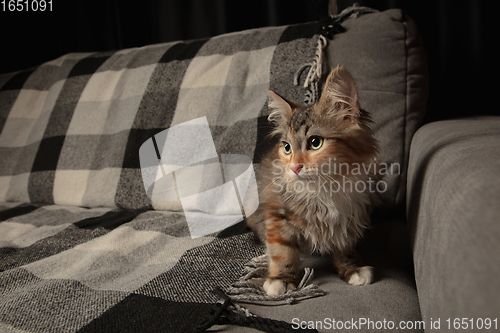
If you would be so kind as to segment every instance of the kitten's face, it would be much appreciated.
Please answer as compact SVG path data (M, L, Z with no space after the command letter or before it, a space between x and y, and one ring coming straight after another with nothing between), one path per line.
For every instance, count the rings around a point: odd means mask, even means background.
M374 158L376 153L376 145L369 126L370 119L366 112L360 109L357 100L357 94L353 79L344 68L336 68L330 73L321 97L317 103L309 107L295 105L270 92L271 101L269 105L277 110L269 117L277 123L275 134L280 135L279 155L283 171L283 177L285 181L291 181L321 176L326 177L335 177L335 171L339 169L331 167L333 164L346 163L350 165L357 163L366 163Z
M309 108L295 110L291 123L280 125L282 131L281 140L279 147L279 154L286 177L292 180L300 178L308 178L317 174L319 167L328 161L335 153L335 139L331 134L320 130L319 124L316 124L312 116L312 110ZM304 117L302 121L298 119Z
M313 176L318 171L318 165L325 163L330 155L328 152L331 147L331 139L320 136L313 133L307 133L304 129L301 133L283 138L279 148L279 153L282 165L286 166L286 171L289 178L301 178Z

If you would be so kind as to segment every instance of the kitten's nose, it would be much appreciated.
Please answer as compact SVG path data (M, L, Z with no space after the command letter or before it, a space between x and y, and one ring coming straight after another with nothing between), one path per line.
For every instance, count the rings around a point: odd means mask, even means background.
M303 164L299 164L301 163L294 165L290 166L291 171L295 173L297 175L298 175L300 171L303 167Z

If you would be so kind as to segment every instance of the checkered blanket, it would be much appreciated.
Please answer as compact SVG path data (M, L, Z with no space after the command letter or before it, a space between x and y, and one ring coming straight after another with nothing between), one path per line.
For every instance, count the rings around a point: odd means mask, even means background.
M212 292L216 287L224 288L239 279L245 262L263 253L263 248L255 244L242 222L220 232L192 239L183 213L175 210L175 202L163 205L152 202L146 192L141 175L139 147L154 135L174 125L206 116L218 154L245 154L257 165L261 155L269 147L267 118L266 93L269 88L295 102L314 99L319 49L323 46L318 23L252 30L208 39L155 45L106 53L69 54L33 69L0 76L0 203L0 268L0 331L31 332L190 332L209 327L221 313L220 297Z
M294 101L303 102L307 89L302 86L307 76L304 70L299 86L293 84L295 75L301 67L314 61L318 45L317 24L245 31L204 40L156 45L107 53L69 54L34 69L0 77L0 154L4 159L0 164L0 201L38 202L89 207L103 206L130 209L152 208L152 204L144 189L139 162L139 148L148 139L158 132L183 122L205 116L208 121L218 154L243 154L258 162L267 133L267 90L272 89Z
M0 208L0 239L2 239L0 251L0 331L15 329L26 332L148 332L153 331L176 332L190 332L210 321L219 309L218 302L220 297L212 292L217 286L224 288L237 281L247 260L263 253L263 248L256 245L242 223L238 224L215 235L191 239L183 214L161 211L119 211L108 208L86 208L56 205L42 206L27 204L3 204Z

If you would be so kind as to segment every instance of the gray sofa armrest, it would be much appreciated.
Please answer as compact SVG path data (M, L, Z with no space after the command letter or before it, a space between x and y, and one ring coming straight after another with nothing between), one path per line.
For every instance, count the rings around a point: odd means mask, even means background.
M476 118L443 121L427 124L417 131L413 138L410 151L407 188L408 221L411 229L416 281L422 316L429 330L431 321L440 320L440 327L444 332L455 328L481 324L481 319L500 317L500 302L498 298L500 290L500 146L500 117L480 117Z

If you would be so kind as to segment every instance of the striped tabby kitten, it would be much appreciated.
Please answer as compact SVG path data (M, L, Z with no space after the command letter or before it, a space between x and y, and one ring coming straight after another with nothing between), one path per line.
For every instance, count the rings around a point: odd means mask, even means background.
M304 250L311 252L331 253L340 278L352 285L366 285L372 282L372 269L367 266L361 267L356 263L354 251L356 242L363 234L370 221L370 201L374 191L368 191L367 186L377 153L377 145L369 126L370 118L367 112L360 109L355 83L348 71L338 66L329 75L319 101L311 106L303 106L290 103L273 92L269 92L269 106L274 110L268 118L277 126L272 134L280 136L281 142L263 159L258 177L260 200L258 209L246 222L266 245L269 258L269 274L263 286L268 295L278 295L296 287L299 276L299 251Z

